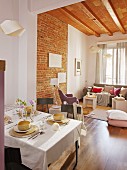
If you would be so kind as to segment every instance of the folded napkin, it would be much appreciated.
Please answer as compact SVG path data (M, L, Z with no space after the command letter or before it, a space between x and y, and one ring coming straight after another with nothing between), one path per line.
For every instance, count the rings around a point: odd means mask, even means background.
M12 120L10 116L6 115L4 115L4 124L8 124L12 123Z

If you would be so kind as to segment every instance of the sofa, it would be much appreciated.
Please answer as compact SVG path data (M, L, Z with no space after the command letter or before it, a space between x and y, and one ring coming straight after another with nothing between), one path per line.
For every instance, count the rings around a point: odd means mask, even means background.
M109 94L109 101L108 106L112 107L112 98L113 98L120 95L121 93L122 97L124 97L126 101L127 99L127 85L114 85L104 84L100 84L94 83L92 87L90 88L89 86L89 90L91 94L94 93L97 95L97 94L106 92L107 93ZM88 88L84 87L83 91L84 95L86 95L88 91Z

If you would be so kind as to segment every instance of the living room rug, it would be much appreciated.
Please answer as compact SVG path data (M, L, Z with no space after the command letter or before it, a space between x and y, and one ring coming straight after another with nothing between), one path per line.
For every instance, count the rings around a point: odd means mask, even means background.
M107 115L106 111L108 110L96 109L94 110L87 115L83 115L86 117L93 118L94 119L98 119L103 121L107 121Z

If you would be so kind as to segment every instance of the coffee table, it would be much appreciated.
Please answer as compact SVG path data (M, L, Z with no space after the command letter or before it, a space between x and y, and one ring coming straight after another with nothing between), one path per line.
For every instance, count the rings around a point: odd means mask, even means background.
M97 104L97 97L95 96L90 95L92 96L87 96L87 95L83 97L83 106L84 108L87 107L87 104L92 104L93 109L95 109Z
M127 100L123 99L120 100L120 98L112 98L112 109L122 110L123 111L127 112Z

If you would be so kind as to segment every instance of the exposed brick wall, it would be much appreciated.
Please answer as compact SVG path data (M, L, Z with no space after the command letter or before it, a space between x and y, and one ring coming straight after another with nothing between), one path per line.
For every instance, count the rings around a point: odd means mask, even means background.
M48 14L44 13L45 14L39 14L38 16L37 41L37 97L53 97L53 88L50 84L50 79L58 77L58 72L67 72L67 61L68 41L68 25L59 20ZM59 54L62 55L62 68L49 68L49 53ZM62 91L66 93L66 89L67 87L66 83L63 83L59 85L59 86Z

